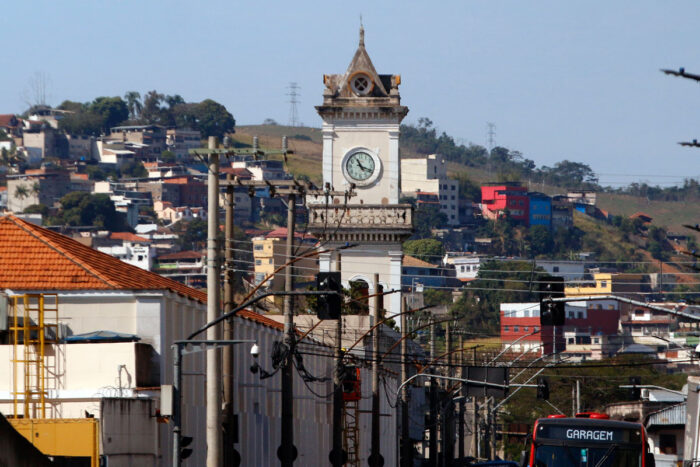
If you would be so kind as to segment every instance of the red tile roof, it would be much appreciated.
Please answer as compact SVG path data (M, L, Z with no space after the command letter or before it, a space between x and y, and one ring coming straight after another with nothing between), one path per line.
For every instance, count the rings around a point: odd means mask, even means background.
M23 290L168 290L201 302L206 303L206 293L194 289L159 275L125 263L111 256L92 249L70 238L20 219L12 215L0 218L0 288Z
M195 251L180 251L182 252L171 253L162 255L157 257L158 260L167 260L188 259L199 259L205 256L203 252Z
M282 238L287 239L288 231L286 227L281 227L276 229L275 229L265 235L265 238ZM305 233L303 234L298 232L294 232L294 238L298 240L313 241L317 239L309 234Z
M70 238L18 218L12 215L0 217L0 289L8 288L18 290L46 291L73 290L168 290L201 302L206 303L207 293L186 286L180 283L123 262L111 256L92 249ZM236 316L282 331L285 325L250 310L240 310Z
M110 239L114 240L118 240L145 243L150 243L151 241L143 237L141 237L130 232L112 232L109 237Z
M404 255L402 263L403 266L408 267L434 268L437 268L438 266L408 255Z

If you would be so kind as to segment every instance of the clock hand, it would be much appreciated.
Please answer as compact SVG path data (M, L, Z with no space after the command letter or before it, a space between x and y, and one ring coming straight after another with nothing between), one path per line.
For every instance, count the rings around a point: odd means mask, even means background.
M358 165L362 171L367 171L368 169L364 166L363 166L359 160L356 160L356 161Z

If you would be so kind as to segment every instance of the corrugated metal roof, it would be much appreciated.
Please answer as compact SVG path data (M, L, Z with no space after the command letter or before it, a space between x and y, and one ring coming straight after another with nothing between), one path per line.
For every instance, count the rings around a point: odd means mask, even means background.
M683 403L668 407L659 411L649 414L647 419L646 426L647 428L674 425L685 425L686 419L686 411L687 403L683 401Z

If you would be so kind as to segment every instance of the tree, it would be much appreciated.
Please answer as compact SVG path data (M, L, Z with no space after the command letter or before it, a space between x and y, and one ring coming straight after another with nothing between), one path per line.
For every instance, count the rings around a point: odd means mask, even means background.
M14 192L14 197L18 199L23 200L27 198L30 194L29 190L26 185L17 185Z
M412 256L424 261L434 263L440 262L445 253L445 249L443 243L440 241L435 239L425 238L426 239L412 240L405 241L403 245L403 250L405 254Z
M148 177L148 172L142 162L137 160L133 160L124 164L121 169L121 174L126 177L131 178L144 178Z
M126 103L119 97L98 97L91 103L89 110L102 118L102 123L101 128L105 133L109 132L109 129L118 125L129 118L129 111Z
M191 250L196 249L207 240L208 229L207 221L200 219L194 219L186 224L184 233L180 236L182 248Z
M235 120L232 115L224 106L210 99L206 99L199 104L197 109L198 121L198 128L204 137L215 136L222 139L225 133L233 132L235 125Z
M26 214L28 214L37 213L42 215L43 218L47 218L49 211L49 207L43 204L35 204L27 207L22 211Z
M134 91L130 91L125 94L124 98L126 99L127 106L129 114L129 118L132 120L137 120L140 116L143 106L141 102L141 96L139 92Z
M48 106L48 90L51 80L49 75L45 72L41 71L37 71L26 81L27 85L22 94L23 99L28 108L30 108L37 106Z
M92 194L85 192L71 192L60 199L61 208L57 220L62 223L73 226L94 226L104 228L111 231L121 231L130 230L130 228L126 223L125 216L121 213L117 212L114 204L106 193Z
M155 90L152 90L145 95L141 112L141 119L148 124L160 124L163 120L163 111L161 104L165 98L164 94L159 93Z
M531 256L534 257L541 255L551 254L553 249L553 237L548 227L541 225L536 225L531 227L530 227L526 236L526 240L529 244Z
M176 161L176 155L172 151L166 150L161 153L160 158L163 162L170 163L172 163Z

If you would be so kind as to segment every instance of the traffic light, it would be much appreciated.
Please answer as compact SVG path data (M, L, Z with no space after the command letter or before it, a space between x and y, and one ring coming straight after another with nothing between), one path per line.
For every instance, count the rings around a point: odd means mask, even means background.
M629 384L634 387L629 389L629 397L632 401L641 399L641 388L637 387L637 386L641 385L641 377L637 376L629 376Z
M540 302L540 322L541 326L557 326L565 324L565 302L553 302L551 299L564 297L564 278L554 276L547 278L547 282L543 282L539 284Z
M549 383L547 378L543 377L537 377L537 399L545 400L549 400Z
M341 276L341 272L319 272L316 277L316 285L318 291L337 292L332 294L317 296L316 312L319 319L339 319L341 314L342 298L341 294L342 290Z
M189 436L180 436L180 449L179 456L181 460L184 460L191 456L194 450L188 447L192 442L193 438Z

